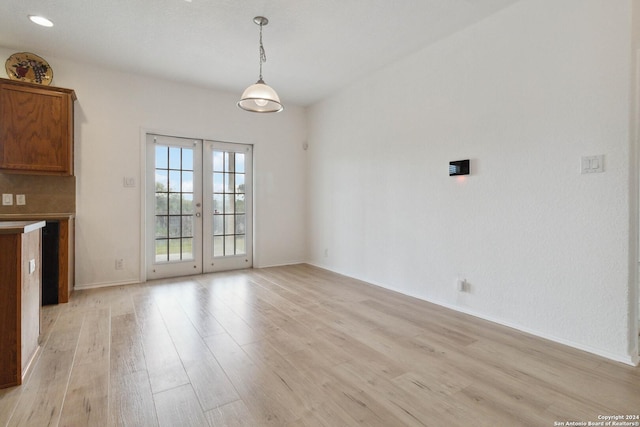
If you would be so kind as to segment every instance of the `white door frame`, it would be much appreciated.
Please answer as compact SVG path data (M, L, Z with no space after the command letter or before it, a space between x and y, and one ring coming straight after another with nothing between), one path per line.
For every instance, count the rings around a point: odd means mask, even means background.
M216 262L212 267L204 257L201 269L195 272L191 268L187 274L199 274L204 272L221 271L230 269L251 268L256 260L255 249L254 226L255 221L253 199L253 145L249 144L227 142L204 138L187 138L173 135L187 134L187 132L165 131L148 128L140 128L140 135L141 172L140 180L140 195L142 202L140 217L140 256L139 273L140 281L145 282L154 278L147 274L147 263L148 251L152 250L149 246L148 240L149 226L147 218L148 209L154 209L154 204L147 201L149 184L155 187L155 183L149 183L147 177L148 170L147 161L147 135L151 134L183 139L190 139L203 142L203 163L206 156L207 147L209 143L222 144L228 144L232 147L244 147L243 150L249 149L251 154L247 168L250 173L247 178L248 190L248 202L246 208L251 217L247 219L247 240L250 247L245 257L237 257L237 263L233 264ZM203 209L208 207L208 201L202 200ZM206 194L207 189L203 189L202 194Z

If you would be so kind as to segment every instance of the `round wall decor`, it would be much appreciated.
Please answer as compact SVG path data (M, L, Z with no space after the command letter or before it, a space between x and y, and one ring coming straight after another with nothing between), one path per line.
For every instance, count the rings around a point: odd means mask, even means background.
M35 54L26 52L12 54L6 61L5 66L7 74L10 79L45 85L50 85L53 77L53 72L47 61Z

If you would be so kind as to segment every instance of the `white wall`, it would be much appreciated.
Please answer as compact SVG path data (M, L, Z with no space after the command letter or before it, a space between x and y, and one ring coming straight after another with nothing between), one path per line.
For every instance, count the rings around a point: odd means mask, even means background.
M309 163L310 261L317 265L628 363L637 362L637 346L636 231L630 224L637 221L636 194L629 182L636 180L630 128L631 47L630 0L524 0L473 26L366 78L312 108L309 115ZM585 175L579 173L580 156L604 154L606 173ZM464 179L448 177L448 161L471 158L472 174ZM453 284L458 276L466 278L472 288L470 293L458 293Z
M630 93L632 94L630 114L629 118L633 141L640 142L640 0L633 0L632 9L632 29L633 33L632 38L632 79L630 86ZM630 159L632 162L632 170L637 176L639 163L638 152L638 144L632 144ZM640 285L631 290L631 297L638 301L638 319L631 319L632 322L637 321L640 329ZM631 221L631 226L635 234L639 234L640 224L640 216L634 221L632 216ZM632 180L630 187L631 191L640 196L640 184L637 180ZM637 210L639 207L640 197L638 197L632 207ZM640 258L634 272L639 275L640 267ZM636 252L635 254L631 253L630 256L639 257L640 253Z
M255 254L254 265L263 266L301 262L306 259L305 212L306 189L303 142L306 138L304 109L286 104L285 111L276 115L260 115L243 112L235 105L240 94L227 93L113 71L49 56L44 52L33 52L47 59L54 71L54 85L74 89L78 97L76 104L76 146L77 206L76 229L76 288L110 284L136 282L140 280L140 252L142 195L141 132L146 129L181 136L254 144ZM123 177L135 177L137 188L123 188ZM125 258L125 270L115 270L115 258ZM0 57L6 58L17 51L0 47Z
M636 229L635 155L631 87L630 0L524 0L476 25L370 76L310 109L308 118L303 109L288 105L283 114L263 116L244 113L235 107L237 95L106 70L36 52L47 59L55 70L54 85L75 89L79 98L76 107L76 170L78 185L76 282L79 287L139 281L141 224L141 129L151 129L177 135L255 144L256 266L310 261L317 265L632 364L637 358ZM579 175L580 155L606 155L605 174ZM472 175L460 180L448 177L448 161L471 158ZM456 293L453 282L461 274L471 285L471 293ZM121 185L123 176L134 176L139 186L131 190ZM115 258L125 258L126 270L115 271ZM0 58L16 51L0 47ZM302 143L308 138L310 149L304 153Z

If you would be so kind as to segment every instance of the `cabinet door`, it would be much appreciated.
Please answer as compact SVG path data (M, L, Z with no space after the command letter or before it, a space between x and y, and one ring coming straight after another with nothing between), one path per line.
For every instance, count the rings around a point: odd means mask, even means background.
M69 94L38 88L0 84L0 116L2 124L0 128L0 168L8 172L37 173L67 175L73 175L73 102Z

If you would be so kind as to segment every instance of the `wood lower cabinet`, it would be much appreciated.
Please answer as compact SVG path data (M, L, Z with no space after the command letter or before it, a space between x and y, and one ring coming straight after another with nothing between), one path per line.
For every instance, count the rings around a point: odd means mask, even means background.
M21 82L0 78L0 152L0 172L12 173L73 175L73 165L74 103L76 96L73 90Z
M40 301L41 259L40 255L41 235L41 228L45 225L44 221L37 222L17 221L0 223L0 291L0 389L21 384L23 379L36 355L39 348L40 320Z
M60 230L59 228L59 258L58 256L59 272L58 303L67 303L73 290L75 271L74 267L75 263L74 256L74 234L75 230L74 223L74 218L59 219Z
M75 219L73 215L55 214L30 214L28 215L0 215L0 228L5 222L26 221L34 221L57 222L59 227L58 231L57 250L57 262L58 280L57 303L67 303L73 291L75 274ZM3 257L3 253L0 249L0 261Z

